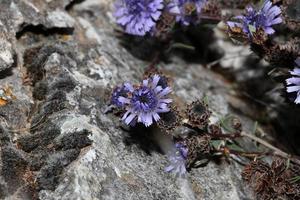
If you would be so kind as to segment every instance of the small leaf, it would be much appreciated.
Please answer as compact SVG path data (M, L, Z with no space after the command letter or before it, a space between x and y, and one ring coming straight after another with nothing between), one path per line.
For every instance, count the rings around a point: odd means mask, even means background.
M195 47L187 44L181 43L175 43L171 45L169 50L174 49L183 49L190 50L194 51L195 49Z
M210 103L209 98L206 94L202 99L203 102L207 105L209 105L209 101Z
M212 145L215 149L219 149L222 145L224 142L223 140L212 140L210 141L211 147Z
M291 184L292 183L295 183L299 181L300 181L300 176L297 176L290 179Z
M209 24L210 23L206 24L203 24L202 27L212 29L216 27L216 24L212 22Z
M265 0L260 0L259 2L259 6L262 7L265 2Z
M268 74L272 80L273 79L276 82L280 82L280 83L284 82L287 77L287 73L288 75L289 73L288 69L280 68L276 68L272 69L269 73L268 71Z
M231 150L239 151L243 151L245 150L236 144L234 143L230 144L227 144L227 147Z
M220 119L220 124L223 129L228 132L235 132L235 130L233 126L232 125L232 121L233 121L235 117L230 115L226 115L225 117Z
M252 25L248 25L249 31L250 29L251 34L256 32L256 27Z
M286 165L286 169L287 171L290 167L290 159L287 159Z
M258 126L258 122L256 121L255 121L252 133L254 134L252 135L256 135L257 130Z

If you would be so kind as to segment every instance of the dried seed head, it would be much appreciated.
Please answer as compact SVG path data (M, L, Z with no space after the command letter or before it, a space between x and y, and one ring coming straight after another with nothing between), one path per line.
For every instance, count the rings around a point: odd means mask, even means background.
M271 47L269 46L273 46L267 35L263 29L262 28L258 28L256 31L256 32L253 33L252 42L250 46L251 50L256 53L259 57L263 58L266 54L267 50Z
M164 130L168 133L169 133L173 131L178 127L181 125L182 120L182 116L180 112L176 106L172 106L170 109L170 112L165 113L161 113L160 116L160 121L158 121L158 127Z
M292 163L288 169L286 160L281 159L277 158L272 162L271 168L267 163L260 161L254 161L247 165L243 171L242 174L243 179L253 188L256 193L258 199L291 199L295 200L300 198L300 183L291 181L293 177L299 176L299 170L293 171L292 169L294 165Z
M208 108L208 105L201 101L197 100L188 105L186 111L186 115L189 121L188 120L189 125L195 128L203 129L204 128L208 125L210 116L211 116L211 113Z
M254 161L245 167L242 173L242 176L245 181L253 187L255 192L258 193L260 193L264 191L267 191L268 184L270 183L271 176L272 176L270 172L270 168L268 164L261 161Z
M253 34L252 42L258 45L262 45L261 46L265 45L266 41L267 43L268 38L267 34L265 32L262 28L258 28Z
M286 170L286 160L284 160L280 158L276 158L272 163L271 167L274 174L274 175L279 176L282 172Z
M238 133L242 132L242 125L239 119L234 117L232 120L232 127L237 131L235 132L240 132Z
M289 41L285 44L277 44L267 50L266 59L269 62L273 65L279 68L290 68L294 67L295 63L295 61L300 55L300 39L298 38L296 38Z
M163 41L167 39L170 35L174 26L176 21L176 17L168 12L163 12L159 20L156 25L154 33L154 36L158 38Z
M247 34L244 33L242 28L240 27L235 26L233 27L228 26L228 27L227 31L231 39L234 39L232 40L237 41L243 43L247 43L249 42L249 38Z
M250 43L251 50L261 57L264 57L267 51L267 50L271 44L270 40L269 40L268 36L265 32L263 28L259 28L254 32L251 33L251 37L249 39L249 36L245 33L244 33L242 28L237 26L233 26L233 27L228 26L228 31L227 31L230 37L231 38L235 41L237 41L246 44L246 43Z
M217 18L221 18L222 15L221 10L221 6L219 2L215 0L210 0L212 1L208 1L202 10L202 14L200 15L204 16L208 16Z
M214 135L218 135L222 134L222 130L220 126L215 124L212 124L208 126L208 133Z
M188 152L187 161L187 167L188 169L191 168L196 161L202 158L204 158L208 156L211 150L210 143L211 138L210 137L209 135L205 134L206 135L197 136L193 136L185 140L185 143L189 150Z

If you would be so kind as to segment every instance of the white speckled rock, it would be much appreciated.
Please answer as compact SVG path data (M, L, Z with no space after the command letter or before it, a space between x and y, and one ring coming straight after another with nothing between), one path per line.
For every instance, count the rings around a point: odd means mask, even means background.
M135 137L121 129L119 119L111 114L103 114L107 101L107 92L116 85L125 81L138 82L148 64L132 56L119 42L114 33L110 10L111 0L87 0L74 6L68 12L64 9L72 1L43 1L23 0L15 1L14 10L18 9L16 21L7 19L7 29L12 30L11 45L5 40L2 44L7 46L0 50L0 61L12 65L12 55L7 54L8 47L18 55L18 67L9 75L0 79L0 83L11 85L18 101L11 102L10 107L0 107L0 114L11 112L0 119L6 129L1 132L10 136L0 138L1 152L0 156L1 166L11 165L11 169L0 169L0 199L7 199L76 200L136 200L141 199L150 200L154 199L165 200L172 199L191 200L195 199L214 200L238 200L253 199L249 191L245 189L240 176L241 166L233 163L232 165L211 163L206 167L195 169L183 180L163 171L168 162L166 156L156 148L156 142L140 133ZM158 66L174 77L174 93L185 102L190 102L205 95L209 95L214 113L213 120L229 113L230 109L227 100L229 86L216 74L198 64L191 64L174 56L169 64L162 64ZM65 28L75 28L73 33L57 32L49 35L31 30L25 32L17 39L14 34L26 29L26 25L42 25L42 29ZM246 130L254 123L249 118L243 118ZM154 133L156 140L162 140L161 133ZM33 184L28 177L29 174L35 177ZM9 155L17 155L15 160L9 159ZM20 27L21 21L26 22L24 27ZM22 163L20 168L15 167L18 162ZM2 15L0 25L4 24ZM22 76L26 70L28 76ZM13 175L14 182L9 182ZM15 85L11 82L15 79Z
M11 45L9 42L3 40L3 38L1 39L0 37L0 72L11 67L14 62L13 57Z

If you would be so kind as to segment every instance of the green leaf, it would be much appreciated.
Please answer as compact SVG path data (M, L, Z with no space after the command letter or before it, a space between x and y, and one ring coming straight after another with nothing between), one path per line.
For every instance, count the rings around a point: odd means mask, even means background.
M262 7L265 1L266 0L260 0L259 5L261 7Z
M248 25L248 27L251 33L255 33L256 31L256 27L252 25Z
M300 181L300 176L297 176L290 179L291 184L292 183L295 183L299 181Z
M195 49L195 47L187 44L181 43L173 43L170 47L170 49L185 49L194 51Z
M210 141L211 147L212 145L215 149L219 149L221 145L224 141L222 140L212 140Z
M226 131L231 133L236 131L235 130L232 126L232 123L235 117L231 115L226 115L225 117L220 119L220 126Z
M286 170L289 169L290 165L290 159L287 159L286 166Z
M257 130L258 126L258 122L256 121L255 121L252 133L254 134L252 135L256 135Z
M240 151L244 151L244 149L236 144L234 143L230 144L227 144L227 147L231 150Z
M209 101L210 103L209 98L206 94L205 96L203 96L202 100L205 104L209 105Z

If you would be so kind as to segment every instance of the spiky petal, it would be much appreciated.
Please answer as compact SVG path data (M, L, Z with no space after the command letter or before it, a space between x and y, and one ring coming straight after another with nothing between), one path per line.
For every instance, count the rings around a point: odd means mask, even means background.
M296 104L300 104L300 63L300 59L299 57L296 61L296 63L299 67L299 69L297 66L294 70L290 71L290 73L292 76L292 77L287 79L286 81L287 87L287 92L290 93L296 93L296 97L294 101Z
M175 150L171 153L169 155L169 160L171 164L167 167L165 169L166 172L171 172L179 176L184 176L186 173L187 172L186 167L186 162L188 154L188 150L184 145L180 143L176 143L175 146Z
M121 25L128 34L143 36L145 35L153 29L161 14L164 7L163 0L117 0L115 4L115 10L114 15L118 24Z
M171 0L167 6L168 11L176 16L176 21L179 22L184 25L187 26L191 23L195 23L194 24L198 22L198 19L194 17L195 15L198 16L201 14L201 11L207 0Z
M158 84L161 76L155 75L152 78L144 80L143 81L142 85L134 89L130 98L123 97L119 98L120 102L127 104L127 112L123 115L122 120L128 125L137 122L141 122L147 127L153 124L153 121L157 122L160 118L159 113L169 112L170 110L168 106L172 101L170 98L166 98L171 91L170 87L163 88Z
M111 100L111 104L119 108L121 108L125 105L124 102L120 101L119 100L120 97L127 98L128 96L128 94L133 87L130 84L126 83L122 85L115 88L112 93Z
M260 28L262 28L266 34L270 35L276 32L275 31L272 27L274 25L282 23L281 13L282 13L281 9L277 6L272 4L271 0L266 0L262 6L258 11L253 8L255 7L249 6L246 9L246 13L243 15L235 17L236 21L231 21L227 22L227 25L231 28L238 27L242 29L244 33L248 35L250 37L252 37L252 33L259 29Z

